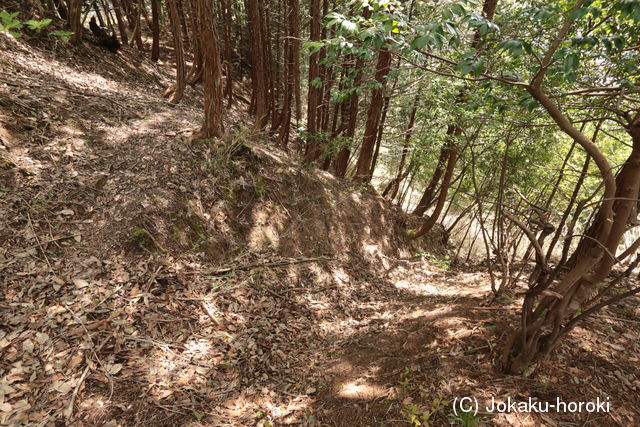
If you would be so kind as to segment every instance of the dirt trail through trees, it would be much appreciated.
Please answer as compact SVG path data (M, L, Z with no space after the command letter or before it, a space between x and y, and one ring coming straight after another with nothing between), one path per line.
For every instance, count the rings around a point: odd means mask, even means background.
M415 256L420 250L397 238L397 213L377 195L355 189L323 172L305 170L277 149L267 150L240 126L248 121L240 109L228 113L229 150L188 140L188 134L200 126L201 97L188 86L182 103L176 107L161 100L162 87L170 85L173 71L168 64L155 68L130 50L104 60L104 51L85 46L66 53L27 52L21 43L1 37L0 120L3 126L0 171L0 280L1 424L64 422L80 425L254 425L258 424L403 425L417 417L440 425L452 422L451 399L471 393L480 398L535 397L543 401L559 394L566 400L584 400L585 395L610 395L617 412L606 415L482 415L488 423L523 424L557 421L630 424L638 417L640 377L629 351L638 349L638 327L620 318L630 301L587 330L578 328L560 349L560 361L553 366L543 364L527 378L505 376L493 370L493 349L505 338L498 332L515 319L518 298L486 303L490 289L486 272L452 267L435 256Z

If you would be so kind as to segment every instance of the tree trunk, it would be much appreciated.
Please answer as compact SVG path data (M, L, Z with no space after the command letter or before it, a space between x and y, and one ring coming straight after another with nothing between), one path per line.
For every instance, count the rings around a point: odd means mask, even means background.
M318 159L322 153L317 134L318 132L318 108L321 100L320 73L319 62L320 52L318 51L310 55L308 79L309 80L308 89L307 120L307 151L305 158L305 162L312 162ZM320 0L311 0L310 41L315 42L320 41L321 29Z
M431 179L422 196L418 204L412 213L418 216L422 216L431 205L434 198L436 188L445 169L445 164L447 160L449 151L447 143L442 146L437 164ZM447 130L448 137L455 131L455 127L450 125Z
M107 25L107 29L108 27L112 36L116 34L116 32L114 28L113 21L107 3L103 1L99 1L100 5L101 6L104 13Z
M577 320L584 317L577 312L588 312L584 304L596 290L600 282L606 278L616 261L615 256L620 240L627 229L640 189L640 112L631 120L627 129L632 139L632 151L616 179L606 158L591 139L575 128L558 107L538 86L534 85L527 89L542 105L560 128L587 151L600 170L605 188L600 208L586 234L590 239L583 239L576 250L578 255L576 263L553 288L553 293L563 296L559 298L543 294L552 285L557 273L557 267L544 282L532 283L523 303L520 327L510 335L501 357L501 363L507 372L521 372L530 363L549 353L575 324Z
M202 79L203 75L204 49L207 48L203 45L212 42L200 33L201 29L201 24L202 14L199 9L203 6L199 2L199 0L190 0L191 11L189 14L189 20L191 28L193 60L192 65L187 75L186 80L189 85L194 86ZM207 41L207 43L203 43L203 39Z
M285 82L283 102L280 121L280 132L278 138L279 143L286 148L289 139L292 111L292 107L295 88L295 76L294 68L296 64L295 58L299 55L299 37L298 33L299 25L299 9L298 0L287 0L286 5L286 10L288 34L285 43L285 63L284 70Z
M382 141L384 133L384 127L388 111L390 100L390 96L384 96L383 107L380 119L378 124L378 128L373 156L369 170L368 182L372 179L379 154Z
M126 27L122 13L122 5L121 0L112 0L113 7L120 35L122 43L123 44L127 45L129 41L128 40L128 36L127 32Z
M223 100L221 64L220 54L218 46L218 38L215 29L213 19L214 16L212 0L197 0L198 5L199 25L200 23L199 34L206 43L202 43L204 93L205 97L204 108L204 122L199 136L203 138L218 137L222 136L224 132L223 119Z
M94 3L93 5L93 9L95 13L99 23L100 27L105 28L107 28L107 25L105 21L102 16L97 3Z
M336 158L335 165L335 175L344 179L351 155L350 145L353 141L357 124L358 113L359 109L359 96L357 92L354 92L347 101L343 101L341 111L341 127L344 127L342 134L344 140ZM362 80L362 74L360 71L363 65L363 60L359 57L356 61L352 55L351 60L355 60L354 70L357 74L354 80L354 88L358 88Z
M73 33L71 39L71 43L75 45L81 44L82 40L83 32L83 28L81 22L82 8L83 0L70 0L68 4L68 8L69 24L70 28Z
M158 5L159 0L151 0L152 18L152 38L151 61L156 63L159 59L160 51L160 44L159 46L160 38L159 8Z
M262 29L260 6L258 0L248 0L248 21L251 37L252 78L253 88L253 95L255 103L256 127L260 129L264 128L267 122L269 113L268 108L265 57Z
M131 25L132 29L132 38L135 42L138 49L142 51L144 50L144 45L142 41L141 34L141 4L137 1L131 3L132 13L132 21Z
M224 21L224 60L226 76L224 95L227 99L227 105L231 106L233 99L233 59L232 36L232 11L228 0L224 0L222 4Z
M383 92L387 76L390 70L391 60L391 52L385 48L381 48L378 54L378 59L376 67L375 80L378 85L372 92L364 133L362 146L361 146L353 181L361 183L369 182L370 178L372 160L377 133L384 100Z
M175 0L177 8L179 20L179 25L181 30L183 43L190 48L191 44L192 37L190 37L185 10L185 3L181 0Z
M262 39L263 61L263 73L265 77L266 91L265 97L266 101L267 116L265 118L265 127L270 120L273 125L276 111L277 100L275 96L275 90L273 63L274 65L273 51L271 45L271 40L275 38L274 33L271 29L270 10L270 5L269 1L263 0L259 0L260 12L260 20Z
M434 211L428 219L414 236L415 239L422 236L430 231L436 223L444 206L444 205L455 167L457 161L458 153L457 145L454 139L462 133L462 128L456 127L451 136L450 134L447 143L447 165Z
M418 104L419 97L417 94L414 98L414 102L409 118L405 134L403 147L397 173L394 179L391 180L381 195L389 200L393 200L397 194L402 179L406 177L404 170L406 159L409 149L409 143L412 136Z
M182 98L186 84L186 77L182 38L176 0L167 0L167 4L173 36L175 56L176 58L176 83L165 92L165 97L169 96L169 102L174 104L179 102Z

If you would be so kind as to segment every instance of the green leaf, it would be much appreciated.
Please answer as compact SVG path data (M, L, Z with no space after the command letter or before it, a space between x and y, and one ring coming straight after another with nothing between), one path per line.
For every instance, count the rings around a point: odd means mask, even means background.
M533 111L538 105L538 103L536 99L532 97L529 93L527 93L520 99L519 104L520 105L524 107L529 111Z
M459 70L462 76L466 76L466 75L470 74L473 69L473 60L469 59L466 59L458 63L456 68Z
M570 12L568 15L568 19L571 21L576 21L581 19L585 16L586 16L590 9L586 7L582 7Z
M314 41L308 41L303 44L303 49L307 49L311 55L315 54L325 46L324 42Z
M509 52L515 57L519 57L523 54L523 49L530 53L532 47L527 43L526 45L522 40L515 39L503 41L498 44L498 48Z
M466 11L462 5L456 3L451 6L451 10L454 14L458 15L463 16L466 14Z
M411 47L417 50L421 50L425 48L429 43L432 38L430 35L425 34L414 39L411 43Z
M579 54L576 52L572 52L566 56L564 61L563 68L565 72L575 71L577 69L579 62Z
M31 20L25 21L24 24L28 26L30 30L35 30L39 32L53 21L50 19L44 19L42 20L37 21Z
M483 59L479 59L472 64L472 69L474 77L475 76L480 76L485 70L485 60Z

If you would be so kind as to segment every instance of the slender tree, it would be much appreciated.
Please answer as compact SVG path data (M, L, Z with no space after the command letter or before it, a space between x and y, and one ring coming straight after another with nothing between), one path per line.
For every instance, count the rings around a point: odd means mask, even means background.
M223 117L223 97L222 78L220 53L218 45L218 39L214 25L213 19L214 15L212 0L197 0L198 11L200 27L199 34L208 43L202 43L204 91L205 91L204 122L199 137L218 137L222 136L224 132Z
M369 182L373 166L372 163L376 139L384 101L384 89L386 82L386 78L390 70L392 56L390 51L386 47L382 47L378 53L378 58L376 66L375 81L377 85L372 91L363 138L363 142L361 146L353 180L360 183Z
M186 84L186 76L182 37L176 1L174 0L167 0L168 15L169 15L172 30L174 45L174 49L176 61L176 80L175 84L168 88L164 95L165 97L169 97L169 103L179 103L182 98Z

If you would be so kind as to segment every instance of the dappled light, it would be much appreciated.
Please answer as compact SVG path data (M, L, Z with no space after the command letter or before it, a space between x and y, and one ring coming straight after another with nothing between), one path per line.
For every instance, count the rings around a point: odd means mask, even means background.
M189 0L5 1L0 8L0 425L21 426L439 426L638 425L640 421L640 219L639 1L503 2L498 0L467 1Z

